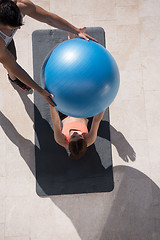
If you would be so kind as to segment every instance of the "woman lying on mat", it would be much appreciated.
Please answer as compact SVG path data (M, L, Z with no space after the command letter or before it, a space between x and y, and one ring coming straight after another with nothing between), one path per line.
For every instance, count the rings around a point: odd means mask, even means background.
M62 18L53 13L47 11L35 4L28 0L0 0L0 61L6 69L8 73L8 77L10 81L14 83L24 90L29 90L32 88L41 94L45 99L45 100L53 106L55 106L53 102L51 101L50 97L53 97L49 92L45 90L38 86L28 74L16 61L16 51L13 39L13 37L17 30L20 29L23 24L23 19L25 15L26 15L34 19L47 24L53 27L57 28L74 33L78 36L87 40L91 39L97 41L91 37L83 32L80 28L77 28Z
M70 157L74 159L78 159L82 157L86 152L88 147L94 143L96 139L99 126L100 123L103 117L105 111L104 111L97 115L93 117L90 131L88 133L88 127L87 129L88 121L90 121L86 118L77 118L69 116L68 117L64 115L65 117L62 121L62 130L61 127L61 122L59 114L56 110L55 108L50 105L50 111L54 129L54 137L56 142L60 145L64 147L69 149L70 153Z
M97 115L93 117L90 131L88 133L88 127L87 129L88 121L90 121L86 118L77 118L69 116L67 116L61 113L60 114L63 120L62 121L62 130L61 127L61 122L59 114L56 110L55 108L50 105L50 111L54 129L54 137L56 142L60 145L66 148L67 147L68 148L70 153L70 157L74 159L78 159L82 157L86 152L88 147L94 143L96 139L99 126L100 123L103 117L105 111L104 111ZM68 39L76 38L77 37L75 34L69 33L68 34ZM84 32L87 29L84 27L80 29Z

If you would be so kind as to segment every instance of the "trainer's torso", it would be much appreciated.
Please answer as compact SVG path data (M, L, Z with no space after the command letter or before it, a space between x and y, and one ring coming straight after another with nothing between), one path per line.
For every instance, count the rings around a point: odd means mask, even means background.
M4 32L0 31L0 37L4 40L6 48L8 45L9 45L13 38L13 37L15 34L17 30L9 30L5 31L6 32L2 31Z

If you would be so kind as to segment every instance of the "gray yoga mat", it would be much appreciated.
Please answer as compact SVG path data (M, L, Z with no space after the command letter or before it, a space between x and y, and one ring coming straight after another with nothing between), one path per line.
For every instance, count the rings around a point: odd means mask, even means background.
M109 122L109 109L107 109L101 122L95 144L89 147L85 156L79 160L73 160L69 158L66 149L58 145L54 140L54 136L52 123L50 115L49 106L45 100L35 91L34 96L35 138L35 150L36 172L36 191L39 196L43 196L67 194L96 193L94 192L108 192L113 190L114 186L113 180L112 161ZM55 29L57 30L40 30L34 31L32 36L33 50L33 58L34 80L41 86L41 69L46 57L56 46L68 38L68 33L64 31ZM87 28L87 33L97 39L99 43L105 46L105 34L103 29L98 27L99 28Z

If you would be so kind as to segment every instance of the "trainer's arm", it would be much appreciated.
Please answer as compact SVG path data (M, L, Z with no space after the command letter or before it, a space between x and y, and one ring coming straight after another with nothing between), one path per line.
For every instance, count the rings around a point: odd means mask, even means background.
M91 128L89 133L86 135L87 147L93 144L95 141L97 137L97 133L98 131L99 125L102 119L105 112L104 110L103 112L102 112L99 114L93 117Z
M66 147L66 138L64 134L62 133L61 128L61 123L60 118L58 113L54 107L50 106L50 109L51 117L54 129L54 138L56 142L60 145L64 147Z
M35 90L43 96L47 102L53 106L55 106L50 97L52 97L52 95L45 90L43 89L35 83L32 79L22 67L18 64L13 56L10 52L5 46L3 42L4 41L0 39L0 61L3 65L6 70L12 73L19 79L24 83Z
M39 6L28 0L19 0L18 2L17 0L17 5L20 9L22 13L31 17L41 22L43 22L53 27L70 32L77 35L82 38L89 40L89 39L93 40L97 42L97 40L96 40L87 34L82 31L80 30L82 29L77 28L64 19L57 15L53 13L49 12L45 10Z

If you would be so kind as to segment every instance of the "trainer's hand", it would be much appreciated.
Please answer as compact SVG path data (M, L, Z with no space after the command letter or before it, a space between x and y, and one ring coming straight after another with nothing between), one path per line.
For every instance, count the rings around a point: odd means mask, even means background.
M88 41L91 40L92 40L98 43L98 41L89 35L84 32L86 29L86 27L83 27L78 29L79 31L79 33L77 35L81 38L83 38Z
M54 107L56 106L56 104L50 99L54 97L53 94L51 94L46 90L44 88L41 94L48 103Z

